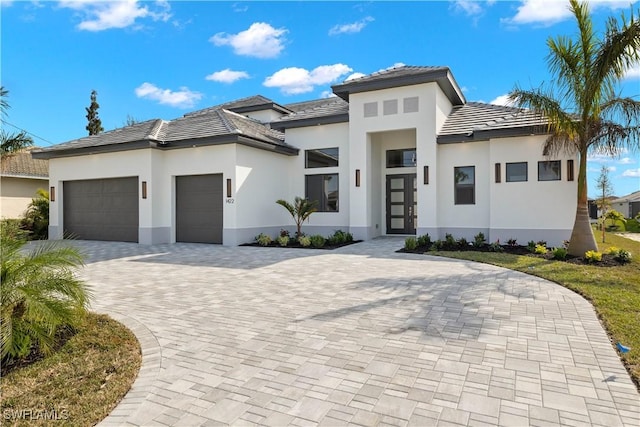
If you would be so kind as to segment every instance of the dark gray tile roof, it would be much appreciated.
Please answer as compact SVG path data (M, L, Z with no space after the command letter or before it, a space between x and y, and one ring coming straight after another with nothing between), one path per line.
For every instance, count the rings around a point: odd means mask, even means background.
M284 113L290 112L286 108L270 99L260 95L256 95L220 104L215 106L185 114L185 117L194 115L205 114L212 111L220 109L224 109L236 112L241 112L258 111L262 109L272 109Z
M293 104L288 104L286 107L294 111L293 113L284 116L272 123L283 122L297 120L335 115L348 114L349 112L349 104L341 98L335 97L331 97L318 100L304 102Z
M49 175L48 170L48 160L32 159L31 150L30 149L19 152L5 155L0 159L1 167L1 176L22 177L41 177L46 179Z
M528 111L512 107L474 102L470 102L461 106L455 106L445 122L438 135L439 140L453 140L457 137L464 139L473 139L474 135L484 132L507 130L539 128L537 129L543 134L547 123L542 117Z
M340 97L348 101L349 94L382 89L426 83L436 82L454 105L460 105L465 103L465 99L463 94L448 67L440 66L411 66L403 65L373 73L369 75L344 81L343 83L332 86L333 92Z

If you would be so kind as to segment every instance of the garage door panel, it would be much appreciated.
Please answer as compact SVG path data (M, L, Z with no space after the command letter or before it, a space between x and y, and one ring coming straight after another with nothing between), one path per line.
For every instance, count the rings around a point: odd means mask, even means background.
M138 178L134 177L72 181L64 181L64 228L66 233L76 238L90 240L121 241L138 242L138 234L139 209L138 202Z
M221 174L182 176L176 177L176 241L181 242L204 243L222 243L223 213L223 180Z

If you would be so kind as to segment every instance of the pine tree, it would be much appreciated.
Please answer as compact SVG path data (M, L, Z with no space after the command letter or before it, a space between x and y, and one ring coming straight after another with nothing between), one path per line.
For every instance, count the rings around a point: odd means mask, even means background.
M105 130L102 126L100 118L98 116L98 110L100 106L97 101L97 92L94 90L92 90L91 95L91 102L90 106L86 108L87 113L86 117L88 121L86 128L90 135L96 135Z

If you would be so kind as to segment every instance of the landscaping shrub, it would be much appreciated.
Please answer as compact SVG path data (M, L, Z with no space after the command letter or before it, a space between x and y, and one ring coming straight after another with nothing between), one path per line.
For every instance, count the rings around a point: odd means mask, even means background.
M542 244L536 244L534 248L534 253L539 255L543 255L547 253L548 251L546 245Z
M49 214L49 194L46 190L39 189L37 192L37 197L32 199L25 213L24 217L21 221L21 228L28 231L30 234L29 238L35 240L42 240L48 238Z
M277 243L282 247L286 247L289 243L289 239L290 239L288 235L281 235L277 237Z
M320 235L312 235L310 238L310 243L312 247L317 248L321 248L325 246L326 241L325 237L324 237Z
M567 256L567 251L568 250L563 247L557 247L553 249L553 259L560 260L565 260Z
M619 250L620 249L614 246L612 246L608 248L605 253L611 255L615 256L618 252Z
M507 245L513 247L517 246L517 239L511 238L507 240Z
M296 237L300 237L302 233L301 231L301 227L304 221L309 219L312 213L317 211L317 201L310 201L303 197L295 196L293 204L281 199L277 200L276 203L284 207L290 214L296 224Z
M602 254L603 253L591 250L585 253L585 259L588 263L592 263L599 262L602 260Z
M490 244L489 246L489 250L492 252L504 252L504 248L501 245L499 240L498 240L495 242Z
M425 234L427 235L424 235L417 237L417 245L421 247L424 247L429 248L431 245L431 238L429 234Z
M529 241L527 244L527 250L532 253L535 253L536 243L533 241Z
M437 240L432 243L431 250L436 251L442 251L444 248L445 245L443 240Z
M405 240L405 244L404 246L405 250L412 251L416 249L417 245L417 241L415 237L407 237Z
M478 233L478 234L474 236L473 246L477 248L483 247L486 243L486 239L484 234L481 232Z
M280 232L279 236L282 237L290 237L290 235L289 231L285 229L281 229Z
M349 233L345 232L341 230L336 230L333 235L328 237L327 242L328 244L333 245L338 245L353 241L353 236Z
M256 238L257 243L262 246L267 246L272 243L272 238L268 235L263 233L260 233Z
M536 245L544 246L547 247L547 241L541 240L537 242L536 241Z
M56 342L56 333L63 327L73 328L83 319L90 297L89 287L75 276L77 269L83 265L83 259L77 249L61 245L55 241L43 242L28 252L24 252L25 239L13 237L5 232L10 230L3 227L1 233L0 311L0 356L4 363L25 357L34 349L46 355L54 349Z
M631 262L632 256L630 252L624 249L619 249L614 255L614 259L622 264L625 264Z
M458 245L456 240L451 234L447 233L446 235L445 233L444 248L442 249L452 251L457 249Z
M21 219L2 219L0 223L0 227L2 230L2 235L10 238L21 239L27 239L29 233L21 228Z
M457 240L457 242L458 248L462 250L467 250L469 246L469 244L467 240L463 237Z
M302 247L308 247L311 245L311 241L310 237L306 236L303 235L298 238L298 241Z

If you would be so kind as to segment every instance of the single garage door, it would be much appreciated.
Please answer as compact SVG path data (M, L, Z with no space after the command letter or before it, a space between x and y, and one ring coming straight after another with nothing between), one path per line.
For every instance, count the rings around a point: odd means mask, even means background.
M123 178L65 181L63 185L64 213L64 227L65 235L82 240L119 241L132 242L138 242L138 224L139 218L138 195L138 177Z
M208 243L222 244L223 216L223 179L222 174L210 174L206 175L176 176L176 242Z

